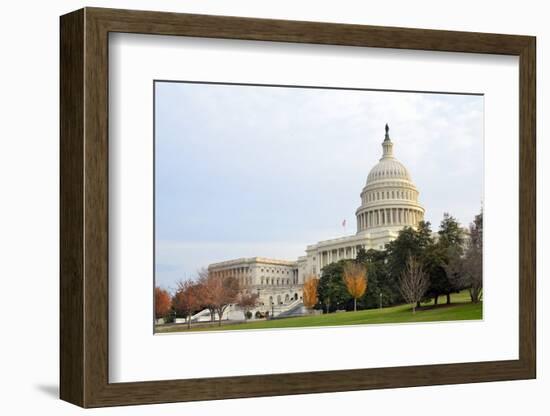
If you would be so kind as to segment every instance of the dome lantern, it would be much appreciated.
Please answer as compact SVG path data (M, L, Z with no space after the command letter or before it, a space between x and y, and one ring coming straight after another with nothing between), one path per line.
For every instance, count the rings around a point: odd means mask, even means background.
M387 158L393 158L393 144L389 136L389 127L387 123L385 126L385 138L382 144L383 150L383 155L381 160Z

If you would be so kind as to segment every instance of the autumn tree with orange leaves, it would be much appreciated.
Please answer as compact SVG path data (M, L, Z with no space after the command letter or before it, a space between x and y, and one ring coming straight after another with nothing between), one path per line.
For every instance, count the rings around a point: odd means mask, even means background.
M365 294L367 287L367 272L366 268L363 264L355 262L349 262L344 265L343 278L347 291L354 300L354 311L357 311L357 299L361 297Z
M155 295L154 299L155 315L156 319L162 318L168 315L170 311L171 307L171 301L170 294L165 290L159 287L155 287Z
M305 307L309 309L313 308L317 304L318 300L318 294L317 289L319 280L316 276L312 275L305 279L303 290L303 302Z
M203 304L202 293L202 288L195 282L191 280L187 280L178 282L177 290L172 300L173 306L177 313L181 314L187 317L187 326L190 328L192 313L200 309Z
M203 272L199 281L200 292L203 305L210 309L212 317L214 313L218 315L219 327L221 325L223 314L227 308L232 304L237 303L240 291L240 286L238 280L231 276L218 276L211 273Z

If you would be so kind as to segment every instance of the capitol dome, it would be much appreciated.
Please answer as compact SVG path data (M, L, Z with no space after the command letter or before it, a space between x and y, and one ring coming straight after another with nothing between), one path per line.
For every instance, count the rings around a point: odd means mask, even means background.
M411 181L411 179L408 171L404 165L393 157L383 157L371 170L367 178L367 184L371 183L377 180L386 180L392 178L397 179L401 179Z
M361 193L361 206L356 210L357 222L357 233L376 231L387 229L391 231L397 231L406 226L416 227L419 222L424 219L424 209L420 204L418 199L419 193L406 167L393 156L393 144L389 136L389 128L386 123L386 133L382 145L383 151L382 158L371 170L368 175L366 184Z

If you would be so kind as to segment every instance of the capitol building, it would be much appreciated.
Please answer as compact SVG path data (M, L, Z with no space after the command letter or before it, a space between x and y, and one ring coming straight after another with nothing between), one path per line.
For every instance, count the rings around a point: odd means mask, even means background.
M354 259L360 249L383 249L387 243L395 239L402 228L406 226L415 227L424 219L424 209L419 201L419 192L412 179L408 170L394 155L394 145L389 135L389 126L385 125L385 137L382 143L382 156L379 161L369 172L365 185L360 193L360 204L355 213L357 221L356 234L338 238L320 241L305 248L305 255L293 261L256 257L235 259L208 265L209 273L219 276L231 276L238 279L246 291L259 294L259 305L255 310L276 315L291 314L303 307L301 300L304 281L311 276L319 277L323 267L343 259ZM230 314L238 314L236 310L228 309L228 319L232 319Z

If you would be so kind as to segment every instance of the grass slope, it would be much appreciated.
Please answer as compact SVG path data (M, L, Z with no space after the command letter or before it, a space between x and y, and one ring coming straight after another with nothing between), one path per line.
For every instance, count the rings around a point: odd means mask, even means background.
M440 304L434 307L433 302L425 304L413 315L411 305L402 305L378 309L363 310L355 312L335 313L311 316L296 317L277 320L266 320L256 321L252 320L246 323L222 324L222 326L213 326L187 329L185 324L157 326L155 332L177 332L200 331L264 329L306 327L331 326L366 324L376 324L399 323L468 320L477 320L482 319L482 303L471 304L467 291L452 295L452 305ZM445 297L441 297L439 302L445 302Z

